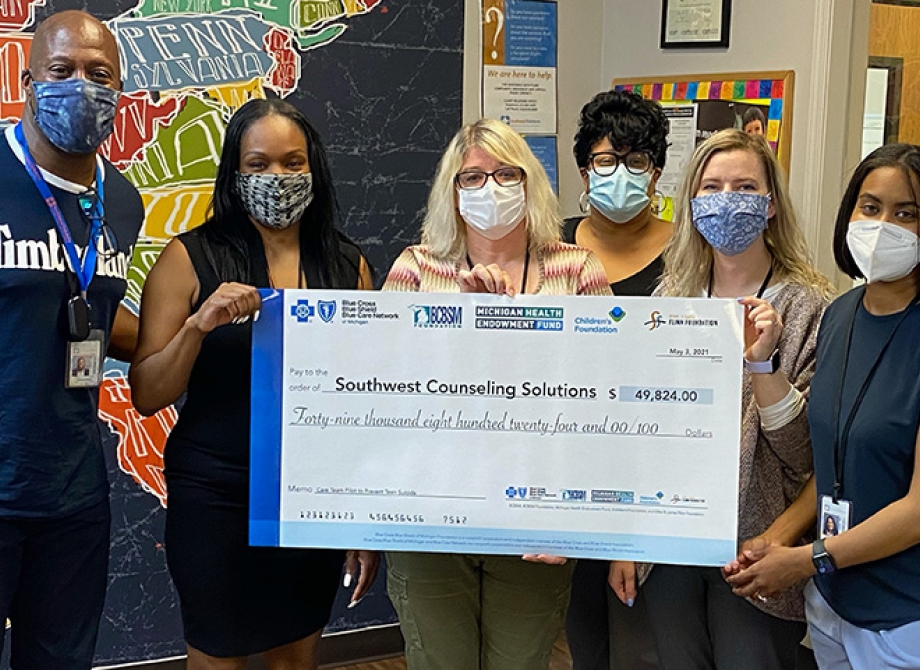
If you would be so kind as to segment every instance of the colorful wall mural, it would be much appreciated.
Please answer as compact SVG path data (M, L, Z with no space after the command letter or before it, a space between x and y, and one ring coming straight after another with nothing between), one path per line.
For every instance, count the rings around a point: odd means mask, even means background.
M236 108L252 98L283 97L300 108L319 129L329 152L339 196L344 230L361 245L381 281L396 254L417 238L428 187L440 154L461 122L463 3L445 0L0 0L0 125L17 121L25 109L19 74L27 67L32 30L43 17L62 9L83 8L107 22L119 44L124 86L114 132L100 150L140 191L148 213L130 268L126 304L137 312L145 277L170 238L204 221L227 121ZM100 395L100 416L112 489L113 528L108 597L97 650L97 663L107 665L174 656L184 652L176 597L166 570L163 537L164 509L168 502L162 467L163 444L178 415L175 407L145 419L132 406L125 366L109 361ZM328 629L342 631L395 620L380 583L360 607L346 612L342 593Z

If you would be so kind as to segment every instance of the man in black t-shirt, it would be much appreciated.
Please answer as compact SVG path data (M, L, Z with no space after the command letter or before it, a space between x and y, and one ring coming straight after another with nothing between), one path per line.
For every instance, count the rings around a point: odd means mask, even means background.
M136 337L135 318L119 305L126 288L126 275L145 210L137 190L95 151L111 131L122 83L116 41L105 25L84 12L66 11L49 16L35 31L27 70L21 75L26 99L21 125L7 128L0 140L0 170L4 185L0 200L0 397L0 624L11 619L12 667L18 670L81 670L90 668L104 600L107 572L110 515L106 471L97 416L99 367L105 354L130 358Z

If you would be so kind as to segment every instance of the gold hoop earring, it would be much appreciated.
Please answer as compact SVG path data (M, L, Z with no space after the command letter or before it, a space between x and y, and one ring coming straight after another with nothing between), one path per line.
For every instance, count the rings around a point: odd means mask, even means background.
M657 216L665 209L665 197L663 193L656 188L653 195L651 210L654 215Z

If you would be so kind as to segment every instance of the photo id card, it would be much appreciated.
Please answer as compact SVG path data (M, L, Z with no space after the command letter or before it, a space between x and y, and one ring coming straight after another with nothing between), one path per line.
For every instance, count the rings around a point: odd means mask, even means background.
M65 376L65 388L90 388L99 386L101 383L104 358L104 335L102 330L91 330L87 339L77 342L68 342Z
M819 537L823 539L843 533L850 527L852 515L852 501L841 499L834 503L833 497L828 495L822 495L820 503L819 532Z

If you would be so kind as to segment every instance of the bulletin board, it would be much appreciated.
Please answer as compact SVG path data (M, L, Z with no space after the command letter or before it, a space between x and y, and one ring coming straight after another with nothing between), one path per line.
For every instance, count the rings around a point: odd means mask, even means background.
M700 112L696 138L697 144L719 129L738 127L744 111L749 107L761 108L767 121L767 126L764 130L767 139L776 152L780 162L788 174L791 145L794 71L732 73L660 77L614 79L612 85L615 90L630 90L640 94L645 98L659 101L664 106L680 103L697 104ZM707 107L715 113L705 114ZM723 123L730 117L731 123Z

